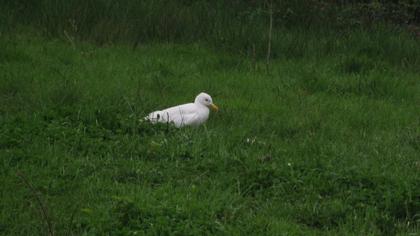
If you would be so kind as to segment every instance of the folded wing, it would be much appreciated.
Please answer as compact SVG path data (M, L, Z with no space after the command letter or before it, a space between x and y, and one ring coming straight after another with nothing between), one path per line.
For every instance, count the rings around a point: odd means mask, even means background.
M196 104L190 103L181 105L172 107L171 107L161 111L156 111L149 114L149 115L145 118L153 123L173 123L177 127L181 127L187 125L192 125L196 124L199 119L200 121L199 115L199 111Z

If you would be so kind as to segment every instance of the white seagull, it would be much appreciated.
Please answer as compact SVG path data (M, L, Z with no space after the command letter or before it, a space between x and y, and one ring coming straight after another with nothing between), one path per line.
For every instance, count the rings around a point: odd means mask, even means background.
M209 114L209 110L210 108L218 112L218 108L213 102L211 96L206 93L202 92L195 99L194 103L189 103L172 107L159 111L154 111L144 118L152 123L172 123L179 128L185 126L197 126L202 124L208 120Z

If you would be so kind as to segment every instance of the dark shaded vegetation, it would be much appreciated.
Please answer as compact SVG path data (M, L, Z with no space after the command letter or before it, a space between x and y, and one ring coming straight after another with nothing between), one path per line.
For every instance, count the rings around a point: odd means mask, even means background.
M141 44L158 41L163 42L191 42L202 41L219 48L227 49L242 53L252 57L265 55L267 49L269 12L269 1L239 0L230 1L222 0L212 1L208 0L194 1L149 0L141 1L125 0L121 1L99 0L71 0L67 1L47 0L40 1L34 0L3 0L2 9L3 16L10 24L4 26L14 28L13 24L17 22L25 25L29 24L35 26L46 35L53 36L60 36L68 40L89 40L102 45L123 41L131 44L134 48ZM273 47L280 50L273 50L273 56L278 57L280 53L289 56L299 56L298 49L306 50L300 46L288 45L284 47L276 43L276 38L285 38L290 30L305 33L310 29L315 34L320 35L338 31L345 33L357 28L364 28L368 29L374 25L388 23L401 26L403 30L410 29L414 35L420 33L420 2L408 0L398 1L345 1L305 0L279 1L273 0L273 12L275 37ZM289 55L285 50L294 50ZM330 48L334 45L325 45Z

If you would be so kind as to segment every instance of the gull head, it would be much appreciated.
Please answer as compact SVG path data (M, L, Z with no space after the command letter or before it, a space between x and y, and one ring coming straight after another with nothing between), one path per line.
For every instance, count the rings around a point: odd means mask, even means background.
M200 104L205 106L209 108L215 110L213 111L218 111L219 109L213 102L211 96L206 93L203 92L196 96L194 103L196 104Z

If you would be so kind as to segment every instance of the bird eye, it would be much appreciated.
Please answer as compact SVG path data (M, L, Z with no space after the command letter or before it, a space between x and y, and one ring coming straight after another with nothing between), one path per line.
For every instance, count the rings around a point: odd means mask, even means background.
M205 101L208 102L210 100L206 98Z

